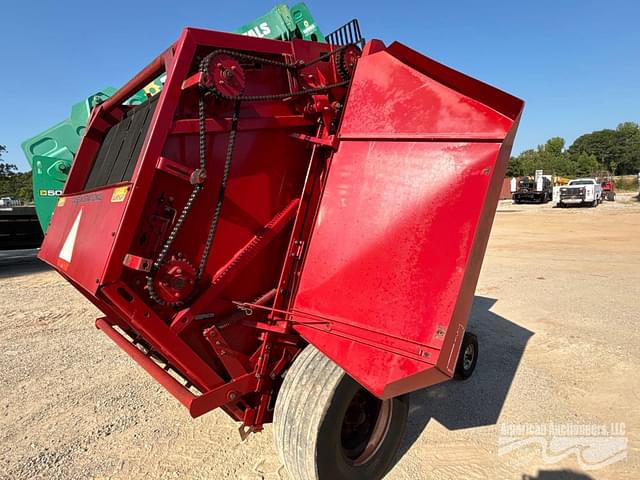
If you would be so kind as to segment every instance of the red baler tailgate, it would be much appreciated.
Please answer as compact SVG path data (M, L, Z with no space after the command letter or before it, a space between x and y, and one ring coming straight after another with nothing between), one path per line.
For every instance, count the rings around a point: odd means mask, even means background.
M102 282L103 275L115 236L122 218L128 186L116 185L99 190L61 197L54 214L56 220L51 222L39 254L39 258L50 264L90 293L95 293Z
M350 375L380 397L388 397L432 384L452 376L461 336L464 331L519 116L523 105L521 101L428 59L397 43L371 54L380 44L369 44L357 66L339 133L340 145L333 159L309 246L293 310L296 331L346 370Z

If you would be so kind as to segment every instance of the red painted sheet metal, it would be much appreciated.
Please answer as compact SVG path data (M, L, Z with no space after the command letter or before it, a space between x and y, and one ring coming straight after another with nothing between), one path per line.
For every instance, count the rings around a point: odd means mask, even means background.
M349 94L349 105L344 117L340 132L340 138L367 138L373 134L377 138L412 138L502 140L510 129L519 110L514 112L514 104L522 105L518 99L433 61L395 42L386 50L361 58ZM486 98L486 103L479 102L474 95ZM412 68L410 63L415 63L419 68ZM494 94L489 97L487 89Z
M40 250L39 258L50 264L66 276L72 278L74 282L91 293L95 293L102 281L106 262L113 244L122 216L129 187L125 185L115 185L99 190L61 197L54 213L56 221L52 221ZM92 241L87 243L86 239L91 237Z
M295 329L374 393L384 398L435 383L451 376L477 280L522 102L508 95L421 56L396 43L388 49L359 59L339 134L342 143L333 158L293 308Z

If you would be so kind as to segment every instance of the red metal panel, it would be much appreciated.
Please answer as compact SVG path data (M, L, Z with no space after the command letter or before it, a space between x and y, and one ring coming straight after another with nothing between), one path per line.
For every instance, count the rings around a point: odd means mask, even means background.
M308 251L293 310L294 328L376 395L387 397L419 388L451 376L451 360L455 358L475 287L480 263L492 221L511 143L505 140L518 121L511 108L518 100L429 60L396 44L392 51L381 51L360 59L350 91L339 135L341 143L333 159ZM483 104L469 95L465 88L491 102ZM413 69L408 63L422 66L424 70ZM503 114L493 108L508 106Z
M359 61L349 94L348 103L340 131L340 138L394 138L502 140L510 129L514 119L495 110L505 96L508 100L518 102L515 98L426 58L407 48L396 43L388 49L363 58ZM466 94L455 89L458 85L479 94L480 86L495 91L492 104L485 104ZM427 70L429 74L411 67L407 56ZM389 52L405 55L400 58Z
M62 197L54 213L56 220L51 222L39 254L40 258L62 272L91 293L96 292L102 280L106 262L123 214L127 186L112 186L102 190ZM90 237L93 241L85 241ZM63 253L66 246L67 254ZM118 190L118 194L113 193Z

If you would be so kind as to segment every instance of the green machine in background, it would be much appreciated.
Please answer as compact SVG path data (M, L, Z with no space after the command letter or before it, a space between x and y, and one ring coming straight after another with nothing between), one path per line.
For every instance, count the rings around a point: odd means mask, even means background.
M117 89L113 87L105 87L100 91L73 105L68 118L20 144L32 169L32 184L35 209L42 229L45 233L57 202L57 198L61 193L90 114L92 109L115 93ZM133 105L140 104L146 100L147 93L152 94L157 93L162 87L162 77L148 85L125 103Z
M91 110L96 104L112 95L117 89L107 87L72 106L70 117L51 127L45 131L23 142L22 147L26 157L32 169L33 191L34 201L39 222L45 232L53 210L64 185L80 140Z
M283 4L276 5L274 8L264 15L245 25L235 30L234 33L240 33L246 35L262 38L268 38L284 40L289 40L293 38L298 38L311 41L325 42L325 39L313 19L309 10L304 3L299 3L290 8Z
M46 231L57 202L57 198L61 193L91 111L94 106L110 97L117 90L112 87L107 87L72 106L70 117L22 143L22 148L28 161L32 168L33 192L36 212L42 229ZM309 10L303 2L290 7L280 3L267 13L233 32L255 37L288 40L294 38L320 42L325 42L325 38L315 23ZM152 95L161 90L164 79L162 75L126 102L135 105L144 102L148 94Z

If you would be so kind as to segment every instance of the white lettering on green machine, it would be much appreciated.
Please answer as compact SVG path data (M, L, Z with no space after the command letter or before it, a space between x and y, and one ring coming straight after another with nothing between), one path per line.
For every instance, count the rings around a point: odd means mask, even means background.
M61 195L62 194L62 190L52 190L40 189L39 192L39 196L50 197L56 197Z
M263 22L248 31L243 33L244 35L261 38L266 36L271 33L271 29L267 22Z

